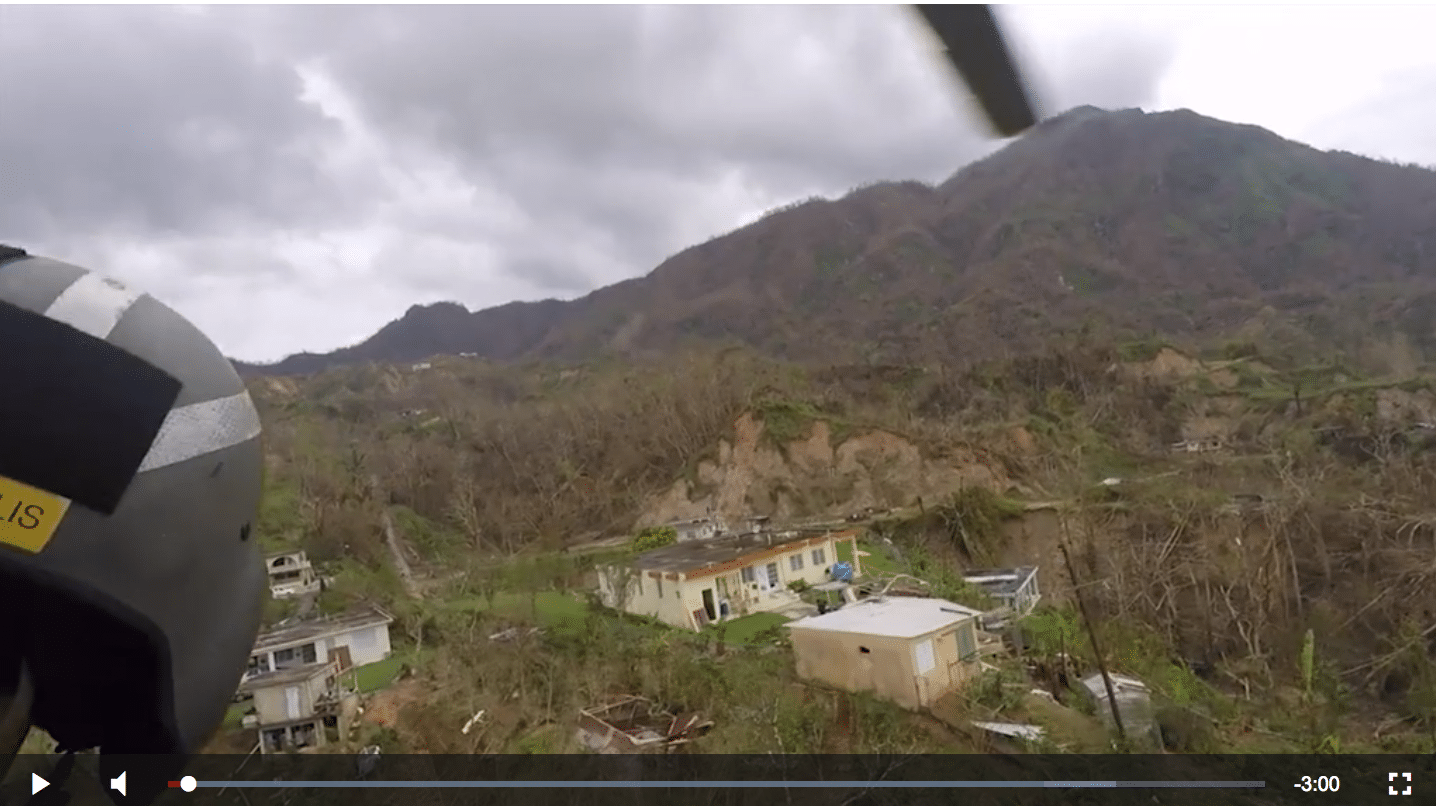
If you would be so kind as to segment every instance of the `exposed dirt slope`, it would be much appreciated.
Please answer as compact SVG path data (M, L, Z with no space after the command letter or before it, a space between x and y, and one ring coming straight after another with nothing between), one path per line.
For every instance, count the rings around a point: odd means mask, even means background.
M780 446L764 439L764 423L747 412L735 422L735 439L720 441L715 457L699 462L690 478L681 479L647 505L640 523L647 524L697 517L713 512L731 521L755 513L771 514L781 519L861 510L869 506L882 508L912 505L919 496L933 501L962 487L976 485L1001 490L1011 484L1000 465L970 450L952 451L940 458L926 457L918 445L892 433L877 430L837 439L827 421L815 421L806 437Z

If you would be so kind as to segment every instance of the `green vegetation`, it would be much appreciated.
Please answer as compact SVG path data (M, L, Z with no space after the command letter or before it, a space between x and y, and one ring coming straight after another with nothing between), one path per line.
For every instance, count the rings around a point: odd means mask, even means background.
M393 655L383 660L357 667L354 671L355 677L355 685L359 691L367 693L377 691L390 685L398 676L404 665L404 659L398 655Z
M760 468L734 465L734 424L745 411L761 420L768 444L790 445L825 420L836 445L862 427L899 435L921 449L924 465L895 470L876 449L851 450L844 471L799 456L749 490L779 490L796 517L845 515L861 491L902 507L875 521L859 545L866 577L913 573L936 595L983 609L993 604L961 579L964 568L1039 563L1046 607L1024 620L1024 660L1049 662L1063 652L1085 670L1095 662L1085 627L1069 604L1055 542L1070 541L1078 576L1105 582L1088 588L1108 665L1149 682L1158 719L1174 748L1197 752L1436 747L1436 673L1392 589L1424 590L1403 557L1430 477L1417 438L1392 442L1381 423L1420 417L1436 403L1425 377L1373 378L1338 362L1277 363L1240 344L1209 364L1175 361L1177 372L1155 377L1146 364L1167 344L1156 338L1132 346L1063 351L945 373L872 366L809 371L736 354L692 357L675 365L513 369L484 364L428 374L392 401L371 393L362 412L257 398L272 423L263 538L267 548L302 547L336 579L317 604L327 614L370 600L394 612L395 659L361 670L366 691L383 691L406 662L422 680L425 702L407 709L392 745L444 751L545 752L567 749L565 723L578 708L623 691L702 710L719 723L701 751L960 749L967 740L948 729L971 716L1052 725L1054 747L1105 749L1100 725L1080 707L1036 704L1025 668L1014 658L992 658L998 669L934 715L909 715L855 698L846 705L796 679L782 615L756 614L692 633L598 607L593 567L674 541L673 529L645 529L625 545L589 550L592 538L633 533L634 519L706 457L721 485ZM448 427L430 432L379 432L373 426L412 407L442 412ZM1196 425L1229 435L1219 451L1174 456L1168 447ZM411 598L380 526L386 514L423 598ZM480 736L460 736L452 727L483 708L505 716ZM265 614L270 622L296 613L297 602L274 602ZM946 472L953 481L941 494L915 488ZM836 728L850 713L866 714L856 734ZM301 383L291 395L348 395L348 391L317 392ZM1264 503L1237 507L1234 496L1255 492ZM1366 444L1381 447L1380 459L1359 459ZM834 560L854 560L846 544Z
M630 543L630 550L636 555L674 544L677 540L677 533L675 528L671 526L653 526L641 530Z

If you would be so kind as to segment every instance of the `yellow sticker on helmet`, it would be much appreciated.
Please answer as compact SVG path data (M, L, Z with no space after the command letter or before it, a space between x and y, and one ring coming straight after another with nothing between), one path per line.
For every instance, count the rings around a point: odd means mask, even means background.
M0 477L0 543L34 554L40 552L50 541L71 504L69 500L4 477Z

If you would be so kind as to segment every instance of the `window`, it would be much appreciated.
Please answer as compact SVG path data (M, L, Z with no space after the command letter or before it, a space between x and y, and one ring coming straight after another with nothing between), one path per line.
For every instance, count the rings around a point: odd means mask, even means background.
M299 655L302 662L307 664L317 662L317 651L315 643L311 643L302 646L299 650Z
M825 551L822 547L811 551L812 563L815 567L825 565Z
M743 583L752 583L756 581L756 569L752 566L741 568L740 578Z
M933 669L936 665L933 644L931 639L926 639L915 646L915 654L916 670L918 674L925 674Z
M959 626L956 634L958 654L959 659L965 661L971 661L976 659L976 643L973 625L970 621Z
M799 571L804 567L803 558L801 553L790 555L790 570L795 571Z

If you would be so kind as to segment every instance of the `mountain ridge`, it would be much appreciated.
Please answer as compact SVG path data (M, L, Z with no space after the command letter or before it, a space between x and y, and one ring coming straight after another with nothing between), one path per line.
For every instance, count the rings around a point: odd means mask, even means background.
M239 364L249 374L305 374L338 364L421 360L435 354L470 352L495 361L580 361L604 355L664 354L694 343L740 343L789 360L897 363L962 362L1039 349L1053 340L1080 333L1167 338L1190 342L1263 341L1301 357L1331 353L1370 364L1422 363L1436 356L1436 172L1335 151L1321 151L1252 125L1223 122L1188 110L1153 113L1080 107L1052 119L936 185L905 181L866 184L840 198L793 203L741 228L678 252L642 277L622 281L569 301L516 302L472 312L455 302L414 307L361 343L326 354L303 353L269 365Z

